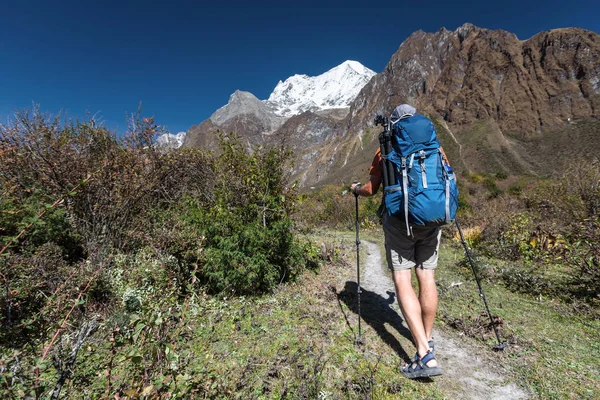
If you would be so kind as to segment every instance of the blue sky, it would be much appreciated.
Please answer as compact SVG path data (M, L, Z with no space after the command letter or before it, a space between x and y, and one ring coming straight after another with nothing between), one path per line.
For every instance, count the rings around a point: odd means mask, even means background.
M509 30L523 40L540 31L554 28L576 26L600 32L600 1L584 0L567 2L563 0L525 1L506 0L490 2L483 0L470 2L433 0L425 1L234 1L111 1L81 0L77 1L5 0L0 6L0 121L4 122L14 111L38 102L43 110L54 113L65 109L70 117L84 117L86 113L99 114L109 128L124 132L126 115L135 111L141 101L144 116L155 115L156 121L174 132L183 131L207 118L218 108L227 103L230 94L237 89L249 91L262 99L266 99L278 81L297 73L317 75L349 59L356 60L377 72L381 71L403 40L416 30L435 31L443 27L453 30L467 21L484 28Z

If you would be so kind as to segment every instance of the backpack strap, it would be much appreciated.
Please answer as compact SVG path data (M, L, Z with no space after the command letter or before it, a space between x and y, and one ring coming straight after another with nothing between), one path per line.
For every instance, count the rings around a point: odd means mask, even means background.
M445 191L446 195L445 202L445 217L446 215L445 221L448 225L451 221L450 220L450 179L446 179Z
M411 233L408 218L408 205L409 197L407 180L408 182L406 157L401 157L402 163L401 165L402 169L402 188L404 196L404 203L405 219L407 231L407 235L411 237Z
M448 172L444 163L444 155L443 150L438 149L441 166L443 175L445 179L445 221L447 224L451 223L450 216L450 180L452 179Z
M425 190L426 189L428 188L427 183L426 173L425 160L426 155L424 150L420 150L419 154L420 156L421 175L422 181L422 186Z

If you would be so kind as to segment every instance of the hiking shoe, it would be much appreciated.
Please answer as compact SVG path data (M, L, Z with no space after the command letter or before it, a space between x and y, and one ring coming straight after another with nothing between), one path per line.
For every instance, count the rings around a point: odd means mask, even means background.
M410 379L423 378L437 376L442 375L442 369L439 365L435 367L428 367L427 363L436 359L432 351L428 351L424 357L420 358L417 353L415 360L410 364L408 364L402 368L400 372L406 377Z

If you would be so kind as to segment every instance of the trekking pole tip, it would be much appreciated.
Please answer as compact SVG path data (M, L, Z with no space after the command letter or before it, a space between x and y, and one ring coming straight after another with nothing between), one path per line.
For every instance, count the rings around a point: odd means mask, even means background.
M502 351L508 348L509 346L510 345L506 342L502 342L504 343L499 343L491 348L495 351Z

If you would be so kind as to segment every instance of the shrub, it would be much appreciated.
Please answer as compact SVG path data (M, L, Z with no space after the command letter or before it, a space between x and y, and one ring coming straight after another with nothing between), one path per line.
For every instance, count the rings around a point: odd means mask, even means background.
M129 312L139 311L147 304L154 304L160 302L176 302L187 289L187 285L191 280L191 272L173 255L151 247L145 247L133 253L119 253L114 256L110 266L103 274L103 278L110 290L114 299Z
M574 266L571 273L571 281L574 286L572 292L578 297L582 297L596 303L600 307L600 217L594 221L587 221L581 224L579 229L570 238L565 257L565 261Z
M472 183L479 183L484 180L484 176L480 174L470 172L465 175L467 180Z
M520 181L506 193L483 201L479 197L471 196L472 212L465 214L465 225L484 227L479 243L479 248L485 251L487 255L523 262L529 265L503 271L500 276L506 285L515 291L521 288L534 293L550 293L569 300L577 298L600 306L598 290L600 284L599 275L600 251L597 244L600 240L600 162L596 160L577 160L559 176L546 180Z
M93 273L94 267L83 260L71 266L64 258L62 248L53 243L48 243L40 246L33 254L6 254L0 258L0 268L5 274L6 294L3 298L3 311L0 315L0 323L3 327L0 331L0 343L10 346L21 345L31 340L44 337L52 328L56 329L60 321L66 313L65 308L70 307L74 299L83 289ZM74 310L73 319L79 318L84 310L83 306Z
M495 198L499 196L502 192L502 191L497 185L493 177L486 177L483 181L483 185L488 189L490 198Z
M470 227L462 227L461 229L466 243L467 243L468 247L473 248L477 247L481 240L483 231L482 227L478 226L474 226ZM461 241L460 233L456 230L454 234L454 238L457 242Z
M257 294L268 292L281 282L291 281L306 268L318 268L319 249L297 236L291 216L296 202L296 189L287 182L289 152L282 148L246 150L235 136L223 134L219 156L191 149L166 152L152 147L152 140L162 129L151 119L133 118L128 134L122 139L93 121L61 123L60 118L50 118L37 112L20 114L12 125L0 127L0 245L12 244L0 254L0 280L3 295L0 299L0 343L4 348L15 347L19 352L0 352L0 370L11 369L10 377L0 377L3 389L16 396L47 397L54 381L58 389L74 371L76 350L100 326L102 337L93 341L110 352L110 360L98 360L98 353L90 350L77 364L105 368L109 374L82 384L101 397L113 392L111 370L139 389L139 376L164 376L162 371L171 370L170 379L177 376L178 360L173 348L165 347L165 340L178 341L190 303L198 302L199 284L212 293ZM137 343L129 354L119 354L120 347ZM98 378L95 371L86 370L82 376ZM102 342L110 335L110 342Z
M495 175L496 179L503 180L507 179L508 177L508 173L505 171L504 170L497 172Z
M82 239L73 228L69 222L68 216L64 207L57 207L51 208L49 204L43 200L48 197L39 191L32 193L21 199L14 195L10 190L5 188L5 190L0 189L0 249L13 240L26 227L31 225L27 231L26 240L22 241L18 247L18 252L29 254L34 253L38 247L47 243L53 243L60 246L66 259L75 263L85 257ZM41 209L46 211L43 219L38 218Z
M575 160L571 167L567 168L562 177L543 181L524 194L529 207L540 211L544 219L560 220L562 225L572 222L575 226L581 221L598 218L600 214L600 161L596 159L591 161L587 160Z
M293 233L293 223L290 216L295 204L296 194L293 188L288 188L286 166L290 156L289 152L282 148L258 149L251 153L243 147L234 135L221 135L220 142L222 152L215 161L215 170L220 172L215 175L213 200L209 202L189 201L186 212L182 217L182 224L196 226L205 240L198 275L209 291L214 292L226 291L241 294L263 293L272 290L277 284L292 279L307 266L314 268L317 260L305 258L305 247Z
M554 284L550 280L544 279L540 271L529 266L527 267L521 266L519 267L510 267L502 269L500 276L507 287L513 291L532 295L551 294L556 289Z
M10 188L11 195L21 203L35 195L40 203L51 203L58 199L65 198L59 206L64 208L70 224L82 237L89 252L99 252L108 247L124 248L128 246L129 233L145 228L135 223L144 212L163 203L176 200L185 192L209 193L204 186L209 182L207 177L211 172L206 158L190 151L184 152L165 153L153 146L153 141L157 135L163 132L163 128L154 124L153 118L141 118L139 114L132 116L130 127L123 138L92 120L85 122L61 121L60 117L52 117L35 110L19 113L9 126L0 125L0 149L8 149L3 153L0 165L0 178L3 188Z
M523 184L520 182L518 182L508 187L507 192L508 193L512 195L519 195L522 193L523 189Z
M488 243L487 249L500 258L507 258L513 260L522 260L526 262L541 261L549 261L554 252L559 250L560 237L544 229L539 225L536 226L535 216L528 212L525 212L509 216L499 224L497 243Z

